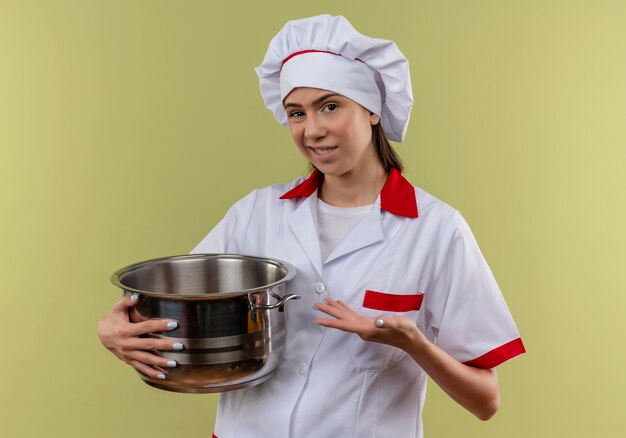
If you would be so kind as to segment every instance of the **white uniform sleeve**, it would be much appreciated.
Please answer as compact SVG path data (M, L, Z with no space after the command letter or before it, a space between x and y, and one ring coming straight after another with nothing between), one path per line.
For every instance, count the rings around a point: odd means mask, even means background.
M203 253L224 253L233 254L242 253L247 232L253 213L258 191L255 190L240 200L231 207L225 216L211 231L191 252L192 254Z
M515 324L495 279L490 270L468 225L459 212L455 211L452 221L451 237L440 272L434 283L434 317L431 323L434 327L437 334L436 344L461 362L480 368L490 369L524 352L524 347Z

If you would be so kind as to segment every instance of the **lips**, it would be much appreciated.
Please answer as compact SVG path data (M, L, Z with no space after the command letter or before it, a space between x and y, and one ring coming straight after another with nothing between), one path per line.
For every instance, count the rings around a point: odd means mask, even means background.
M312 151L315 155L320 156L324 156L328 154L337 149L337 147L336 146L332 147L320 146L314 146L316 147L309 146L308 149Z

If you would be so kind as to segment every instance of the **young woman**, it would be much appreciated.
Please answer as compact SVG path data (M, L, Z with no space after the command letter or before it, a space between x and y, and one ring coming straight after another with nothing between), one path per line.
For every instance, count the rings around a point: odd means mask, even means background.
M314 169L308 178L255 190L234 205L222 220L193 251L197 253L238 253L283 259L299 270L289 289L303 296L286 313L287 337L284 361L269 380L257 386L221 394L215 433L218 438L266 437L419 437L423 435L421 417L428 375L448 394L480 419L489 419L499 407L499 392L495 366L525 351L500 291L465 221L457 211L411 184L401 175L402 165L386 138L401 142L406 131L412 100L408 63L393 42L366 37L358 33L345 18L325 15L288 22L272 41L262 65L257 69L266 106L289 128L295 144ZM153 377L167 378L168 361L148 351L180 348L169 341L137 337L142 334L171 329L166 321L134 322L132 306L137 302L135 296L122 298L99 323L99 335L105 347L138 370Z

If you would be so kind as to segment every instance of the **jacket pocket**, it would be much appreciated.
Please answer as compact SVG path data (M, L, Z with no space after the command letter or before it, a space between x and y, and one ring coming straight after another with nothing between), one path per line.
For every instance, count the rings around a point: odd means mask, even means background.
M402 294L396 294L367 290L364 295L360 312L365 315L374 318L385 315L394 315L403 316L415 321L424 297L424 293ZM398 348L374 342L365 341L355 334L350 345L350 357L360 369L365 370L380 371L393 367L407 354Z
M411 294L393 294L368 290L366 290L362 305L364 308L388 312L401 312L418 311L421 307L424 295L423 293Z

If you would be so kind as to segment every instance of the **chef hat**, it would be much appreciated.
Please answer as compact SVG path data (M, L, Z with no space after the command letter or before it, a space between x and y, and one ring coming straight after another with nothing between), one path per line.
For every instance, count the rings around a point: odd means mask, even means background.
M267 107L281 124L288 126L287 114L283 106L283 99L296 87L310 87L328 90L346 96L380 117L383 129L388 139L401 142L405 135L413 101L408 62L393 41L372 38L359 34L343 16L321 15L303 19L289 21L271 41L263 62L255 70L260 80L261 94Z

